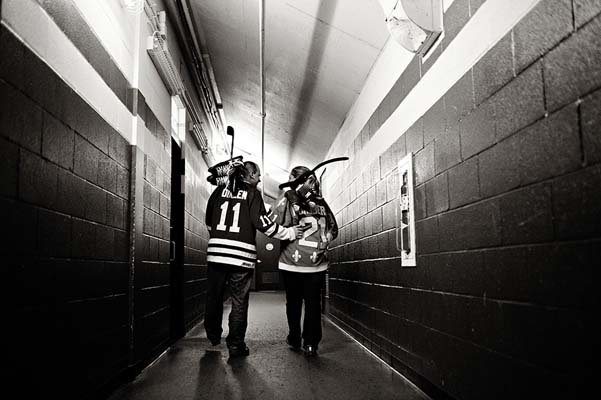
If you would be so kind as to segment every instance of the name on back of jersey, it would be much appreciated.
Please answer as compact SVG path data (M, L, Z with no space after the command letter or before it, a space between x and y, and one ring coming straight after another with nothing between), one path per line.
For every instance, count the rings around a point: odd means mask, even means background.
M320 205L317 205L313 203L311 203L309 209L299 208L298 213L300 216L307 215L314 215L327 216L327 212L325 207Z
M235 194L231 192L226 188L225 187L222 191L221 196L222 198L226 198L237 199L246 200L248 196L248 192L245 190L240 190Z

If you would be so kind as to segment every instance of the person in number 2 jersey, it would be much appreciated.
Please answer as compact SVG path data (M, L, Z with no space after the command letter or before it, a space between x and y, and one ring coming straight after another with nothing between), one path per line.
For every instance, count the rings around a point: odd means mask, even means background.
M317 349L322 337L321 318L321 291L329 264L327 254L328 244L338 235L338 227L331 209L321 195L318 179L312 173L305 182L289 190L277 200L273 212L272 219L284 226L300 224L306 228L302 237L292 242L283 242L279 262L279 268L282 272L286 295L286 312L289 329L287 343L295 350L300 350L302 337L305 356L313 356L317 354ZM304 166L297 166L290 172L289 181L292 181L310 169ZM303 302L305 307L305 314L301 333L301 317Z
M266 214L265 206L261 194L256 187L260 180L259 166L252 162L234 161L230 167L227 185L218 186L211 195L208 201L205 221L210 233L207 252L207 294L205 319L204 324L207 336L213 345L218 345L221 341L224 291L227 285L232 299L232 307L229 316L229 333L226 339L230 357L245 356L249 354L249 350L245 343L245 336L247 325L249 291L256 260L255 236L257 229L270 237L282 240L292 240L302 236L303 231L298 225L286 228L270 220Z

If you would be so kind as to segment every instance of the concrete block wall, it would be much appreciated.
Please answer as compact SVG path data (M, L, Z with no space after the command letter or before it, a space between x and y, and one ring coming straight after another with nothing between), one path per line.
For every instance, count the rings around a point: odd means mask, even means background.
M143 184L142 232L136 233L142 235L140 261L136 263L134 274L134 296L133 300L134 320L134 345L136 360L142 361L149 357L154 357L168 345L170 340L171 301L170 270L170 224L171 202L171 136L158 122L145 138L143 158L143 171L137 177Z
M0 213L3 218L1 251L4 288L10 305L7 323L9 380L21 397L100 398L125 379L132 377L168 346L173 337L170 328L170 295L171 134L161 116L171 110L156 110L157 104L169 104L170 99L153 99L154 94L133 87L107 47L73 1L11 0L0 2ZM200 251L207 243L196 239L189 247L198 253L184 261L190 265L186 280L185 324L188 328L203 318L205 259ZM208 167L191 139L187 139L185 176L202 176ZM204 221L204 206L187 199L186 212L198 221ZM137 145L131 145L131 122L136 116L138 124ZM78 66L78 72L72 74L56 60ZM196 182L188 196L196 196L205 189ZM192 229L199 237L204 234L198 223ZM162 87L159 79L144 86ZM120 124L119 115L125 113L127 124ZM98 98L103 89L108 95Z
M435 398L479 399L534 398L562 398L581 394L593 385L595 369L599 367L599 321L592 315L599 298L595 289L601 245L601 171L599 151L601 80L601 7L595 2L563 0L541 1L408 130L358 177L345 172L334 182L328 182L341 231L333 247L329 284L330 318L394 368L403 373ZM363 162L356 156L481 5L482 1L456 0L445 14L446 35L441 47L423 64L418 57L413 60L347 150L353 164ZM398 192L396 162L410 151L414 153L417 251L417 268L402 268L395 242L394 218Z
M186 161L185 187L184 250L184 296L185 322L187 327L191 327L200 320L204 313L206 290L206 272L207 266L206 253L209 236L205 223L205 212L208 199L214 187L210 185L206 179L208 167L205 160L199 155L192 138L188 137L185 143L184 153Z
M2 24L0 28L0 52L5 55L0 63L0 148L2 163L2 194L3 234L2 257L8 298L15 303L15 319L7 323L12 341L8 345L22 361L16 366L15 374L40 375L51 393L69 385L77 391L104 381L107 377L126 368L128 364L128 300L129 252L130 144L95 112L86 102ZM61 370L62 375L56 376L51 371ZM82 364L91 366L85 373ZM43 379L51 374L54 379Z

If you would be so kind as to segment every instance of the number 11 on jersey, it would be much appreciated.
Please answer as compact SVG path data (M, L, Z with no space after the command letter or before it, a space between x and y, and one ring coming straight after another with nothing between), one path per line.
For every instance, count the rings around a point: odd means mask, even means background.
M237 202L232 208L233 213L234 212L232 224L229 228L229 232L236 233L240 233L240 228L238 225L239 221L240 207L241 203ZM226 219L229 205L229 201L225 201L221 206L221 212L219 224L217 225L216 229L222 231L226 231L228 227L225 224Z

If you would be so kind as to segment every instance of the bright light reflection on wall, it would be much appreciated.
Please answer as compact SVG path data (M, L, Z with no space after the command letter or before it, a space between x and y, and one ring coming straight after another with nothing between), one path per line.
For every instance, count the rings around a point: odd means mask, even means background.
M178 96L171 96L171 134L182 142L186 141L185 140L186 116L186 111L184 106L182 102Z

